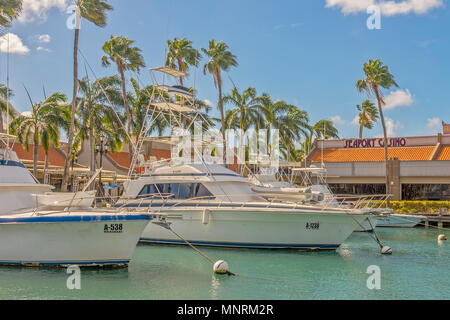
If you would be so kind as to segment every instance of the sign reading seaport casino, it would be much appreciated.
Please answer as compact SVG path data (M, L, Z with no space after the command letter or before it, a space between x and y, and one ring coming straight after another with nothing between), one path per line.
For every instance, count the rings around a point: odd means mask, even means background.
M357 139L345 140L345 148L367 148L384 147L384 138L369 138L367 139ZM389 139L388 140L388 147L403 147L407 145L406 139L404 138L391 138Z

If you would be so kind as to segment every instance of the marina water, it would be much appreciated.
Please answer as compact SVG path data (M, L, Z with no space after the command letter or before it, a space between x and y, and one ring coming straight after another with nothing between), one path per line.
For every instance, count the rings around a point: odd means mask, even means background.
M81 269L81 289L68 289L66 284L69 276L64 269L43 269L19 267L0 267L0 299L240 299L445 299L450 299L450 274L449 269L450 253L448 241L438 242L437 237L442 231L421 228L407 229L394 229L384 228L377 230L384 244L391 246L395 253L391 256L382 256L377 245L369 235L364 233L354 233L337 252L309 252L224 249L201 249L214 260L223 259L229 262L232 271L242 276L234 277L212 275L212 265L188 247L138 245L128 269L110 270ZM371 274L367 274L367 268L372 265L379 266L381 273L381 290L369 290L366 283Z

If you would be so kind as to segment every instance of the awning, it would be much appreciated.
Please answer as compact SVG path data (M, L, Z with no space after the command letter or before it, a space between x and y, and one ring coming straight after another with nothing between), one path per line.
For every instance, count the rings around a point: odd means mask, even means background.
M159 67L157 68L152 68L149 70L153 71L157 71L176 77L184 77L188 75L184 72L174 69L167 67Z
M169 110L179 112L195 112L196 110L192 108L180 105L174 103L164 102L158 102L156 103L152 103L152 105L158 108L165 110Z

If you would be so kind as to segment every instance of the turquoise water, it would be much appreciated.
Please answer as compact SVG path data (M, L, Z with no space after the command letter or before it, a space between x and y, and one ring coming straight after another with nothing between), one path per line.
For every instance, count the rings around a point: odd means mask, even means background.
M128 269L114 270L81 270L81 290L69 290L66 286L68 274L62 269L43 269L8 267L0 267L0 299L450 299L450 241L437 242L437 237L442 231L421 228L409 229L376 229L383 243L392 247L394 252L393 256L382 256L376 243L366 233L355 233L335 252L304 253L293 251L240 250L232 249L201 249L214 260L223 259L229 262L232 271L243 275L239 277L213 276L211 264L188 247L138 245L133 260ZM369 276L366 272L369 265L378 265L381 271L381 290L369 290L365 284Z

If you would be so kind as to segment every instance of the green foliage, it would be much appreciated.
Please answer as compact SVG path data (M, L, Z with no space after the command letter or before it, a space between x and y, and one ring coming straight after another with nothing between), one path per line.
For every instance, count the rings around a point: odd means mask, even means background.
M450 211L450 201L391 201L390 204L395 213L439 213L440 208L446 208Z

